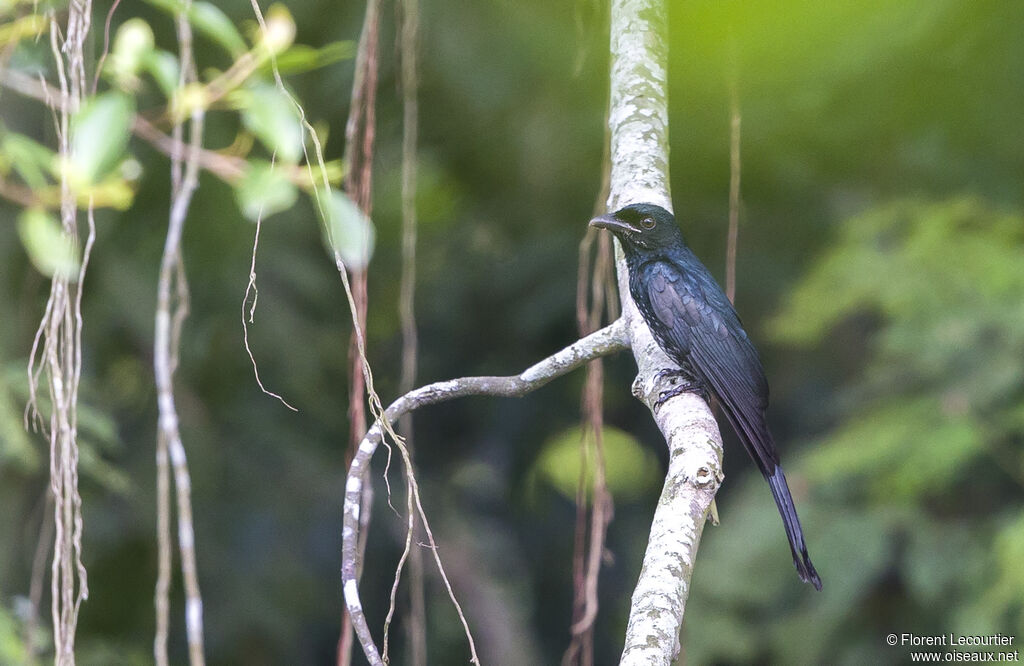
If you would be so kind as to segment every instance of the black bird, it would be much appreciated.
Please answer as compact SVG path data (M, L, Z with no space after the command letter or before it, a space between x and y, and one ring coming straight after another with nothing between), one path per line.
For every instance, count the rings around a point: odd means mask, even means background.
M783 521L797 571L801 579L820 590L822 582L810 560L801 527L775 444L766 423L769 389L758 353L745 332L733 307L707 269L685 243L682 233L671 212L654 204L631 204L612 214L594 218L589 225L609 230L619 238L627 260L630 291L643 317L660 346L680 367L681 384L661 395L658 404L684 391L700 391L706 398L708 390L715 396L742 443L768 482Z

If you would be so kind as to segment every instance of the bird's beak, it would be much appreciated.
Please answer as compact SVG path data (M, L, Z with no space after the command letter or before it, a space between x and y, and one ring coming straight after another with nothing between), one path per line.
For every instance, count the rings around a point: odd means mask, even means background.
M597 228L605 229L614 232L636 233L638 230L631 225L620 220L611 215L603 215L590 219L589 226Z

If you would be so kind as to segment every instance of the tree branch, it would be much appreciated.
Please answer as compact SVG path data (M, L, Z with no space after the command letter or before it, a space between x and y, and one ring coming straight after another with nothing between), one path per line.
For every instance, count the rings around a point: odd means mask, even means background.
M676 367L654 340L629 294L627 266L617 242L617 269L622 310L639 372L632 391L649 407L670 449L670 463L665 485L656 510L641 574L634 592L621 664L669 664L678 653L678 638L699 540L712 502L723 477L721 471L722 439L708 405L693 393L684 393L655 408L661 390L669 388L658 375L659 370ZM665 0L612 0L610 21L611 57L609 126L611 133L611 167L609 211L631 203L650 202L672 209L668 181L667 34Z
M469 377L434 383L409 392L391 404L382 415L390 425L403 415L421 407L465 396L482 395L505 397L521 397L596 358L606 356L628 348L628 339L624 321L620 319L546 358L518 375L503 377ZM358 447L347 477L344 510L342 579L346 604L357 636L370 663L375 666L383 664L369 629L359 598L357 578L357 553L361 491L371 458L382 439L382 425L378 421L370 429Z

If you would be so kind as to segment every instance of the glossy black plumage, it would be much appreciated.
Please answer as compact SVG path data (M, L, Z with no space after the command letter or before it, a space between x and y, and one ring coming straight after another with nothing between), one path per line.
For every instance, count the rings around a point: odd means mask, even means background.
M625 253L629 271L630 292L659 345L681 368L694 389L706 389L713 394L750 455L768 482L783 521L796 567L801 579L821 590L821 581L810 560L797 514L766 419L769 389L759 357L731 304L706 268L687 246L672 214L660 206L649 204L634 204L591 221L591 225L610 230L619 238Z

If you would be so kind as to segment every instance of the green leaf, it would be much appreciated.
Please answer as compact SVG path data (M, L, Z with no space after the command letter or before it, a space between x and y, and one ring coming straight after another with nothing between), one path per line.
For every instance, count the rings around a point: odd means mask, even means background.
M307 45L294 45L276 57L275 63L268 61L260 67L260 71L265 74L272 73L274 63L281 74L294 74L307 72L333 64L339 61L352 58L355 51L353 41L337 41L318 49Z
M48 18L40 13L30 13L12 21L7 21L0 23L0 47L7 49L15 46L22 40L37 38L40 33L44 31L48 22ZM3 2L0 2L0 15L6 13L2 11Z
M72 144L71 165L73 178L80 183L95 184L121 160L129 139L134 111L134 101L130 96L117 92L108 92L91 99L84 104L72 120Z
M207 2L194 2L188 16L190 22L203 34L227 50L233 57L238 57L248 50L244 40L232 21L217 6Z
M243 107L242 116L243 124L258 137L263 144L280 159L290 164L297 164L303 153L303 130L293 104L273 85L262 83L256 83L239 92L233 99L242 101Z
M22 628L15 615L4 606L0 606L0 663L34 663L28 660L27 653L22 635Z
M285 175L280 168L272 168L271 163L262 161L252 161L249 165L243 177L235 186L235 193L239 206L246 218L254 221L291 208L294 204L298 195L297 188Z
M154 48L154 37L151 27L143 20L139 18L131 18L124 22L118 29L112 50L106 66L121 85L126 87L129 82L135 81L135 78Z
M45 174L51 170L54 162L55 154L45 146L24 135L12 132L4 135L0 147L5 159L30 188L44 188L48 182Z
M28 209L20 215L18 225L19 236L31 261L41 273L49 277L61 277L76 280L79 264L77 247L71 238L64 233L57 219L42 209Z
M177 58L169 52L161 50L154 50L147 55L143 62L143 67L150 75L167 98L171 99L179 84L179 78L180 70Z
M375 241L375 231L372 221L342 191L332 190L328 202L325 241L329 249L338 254L350 269L360 270L367 266L372 255Z
M232 21L216 6L208 2L194 2L187 13L189 22L202 34L225 49L235 57L245 53L248 49L244 40ZM179 0L145 0L150 4L172 15L178 15L185 10L185 5Z
M263 54L270 55L282 52L292 45L296 32L296 25L294 19L286 6L279 3L270 6L266 14L264 25L265 29L260 31L258 39L258 44Z

